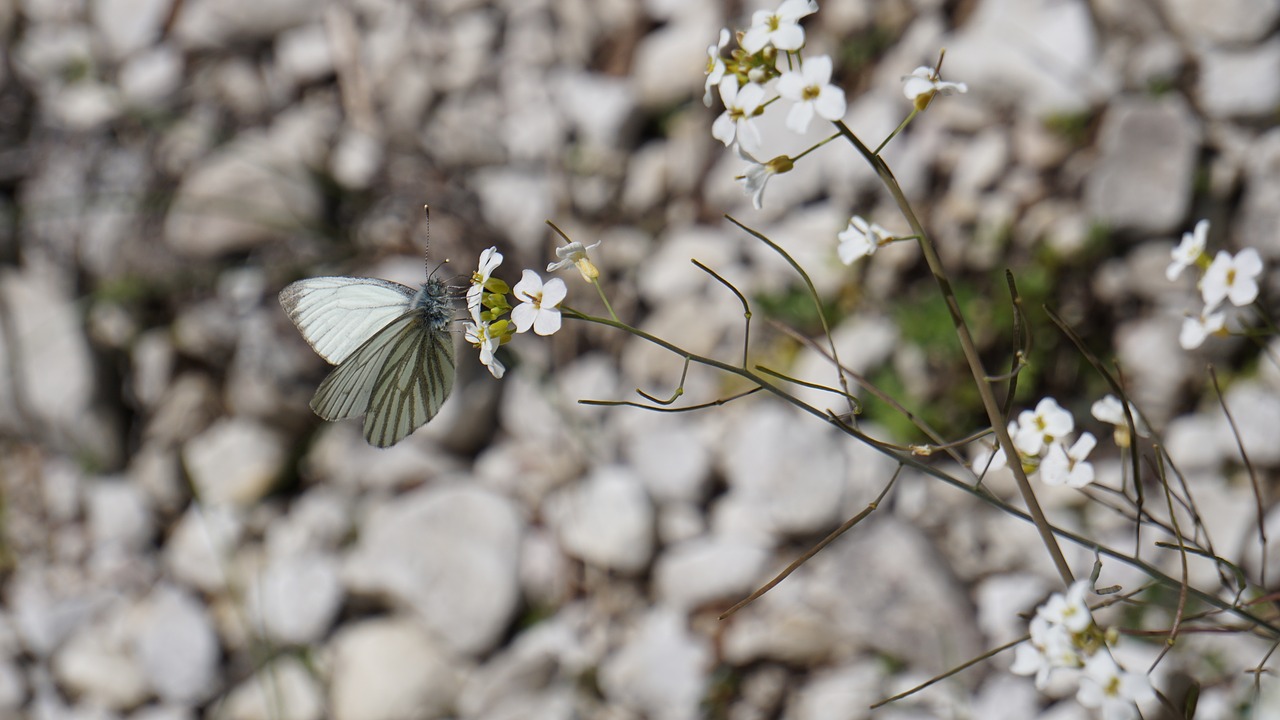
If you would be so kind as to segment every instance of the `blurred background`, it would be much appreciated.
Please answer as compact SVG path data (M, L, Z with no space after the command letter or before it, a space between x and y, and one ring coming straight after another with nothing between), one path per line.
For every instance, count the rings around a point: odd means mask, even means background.
M786 247L811 274L844 361L955 439L986 425L932 281L912 245L892 245L851 268L837 261L835 236L855 212L904 235L908 229L862 159L834 142L771 181L760 212L734 181L744 163L711 137L701 74L720 27L744 29L758 3L664 0L0 0L0 717L101 719L728 718L865 718L870 704L1025 633L1025 613L1056 588L1056 575L1030 529L922 476L907 473L878 511L754 606L724 622L716 616L873 499L893 474L895 463L768 397L685 415L579 405L576 400L671 396L681 379L682 360L630 336L573 322L551 339L523 337L504 351L510 374L495 382L463 346L454 396L429 425L389 451L366 446L358 422L322 423L307 403L328 370L283 314L275 294L298 278L339 273L421 283L427 238L420 208L432 205L429 262L465 282L481 249L496 245L508 258L497 274L510 282L554 259L548 218L593 250L606 292L622 319L695 352L735 361L745 333L739 301L689 262L698 258L753 301L752 359L802 379L834 383L831 364L779 327L818 337L822 320L795 274L779 256L722 218L727 212ZM1039 308L1051 305L1100 357L1119 361L1135 401L1165 436L1221 545L1256 573L1261 561L1241 519L1255 512L1234 437L1206 388L1206 361L1218 367L1245 446L1268 485L1280 458L1280 373L1250 341L1216 338L1192 354L1176 344L1182 317L1200 310L1193 279L1165 280L1170 248L1199 218L1211 219L1210 251L1255 246L1269 262L1280 256L1280 4L1267 0L826 0L805 22L809 54L831 54L853 131L874 147L909 113L900 78L947 50L943 78L968 83L969 94L938 99L884 154L942 252L992 372L1003 372L1015 347L1003 270L1013 268L1033 328L1032 362L1019 381L1022 407L1051 394L1105 441L1095 456L1103 481L1119 482L1118 454L1087 410L1107 389ZM1007 672L1009 652L877 713L876 718L1087 718ZM1264 676L1260 698L1242 669L1261 663L1266 647L1234 637L1186 639L1155 676L1164 690L1190 675L1204 683L1200 718L1242 718L1246 703L1280 714L1280 691ZM1132 524L1073 491L1044 492L1051 519L1135 552ZM762 118L767 156L799 152L829 133L816 122L805 138L788 133L776 108ZM680 404L712 401L744 389L721 374L693 367ZM896 443L922 439L889 407L868 402L862 428ZM601 313L595 290L569 271L570 306ZM1108 564L1100 582L1136 586L1142 576ZM1087 574L1093 555L1068 547L1077 574ZM1161 647L1154 641L1130 661L1145 668ZM823 408L836 401L796 386L796 393Z

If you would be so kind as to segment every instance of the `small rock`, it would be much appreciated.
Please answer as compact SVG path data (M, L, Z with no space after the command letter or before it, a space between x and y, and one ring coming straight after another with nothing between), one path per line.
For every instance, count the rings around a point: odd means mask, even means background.
M1211 117L1260 117L1272 112L1280 102L1280 77L1272 71L1280 64L1280 39L1239 51L1212 51L1205 53L1201 61L1197 88L1200 107Z
M150 690L147 679L133 656L126 612L112 612L99 621L82 626L55 655L52 666L55 675L61 684L78 698L88 700L114 710L125 710L135 707L148 697Z
M869 707L883 698L884 672L872 661L862 661L813 672L801 688L794 692L788 703L786 717L790 720L823 720L827 718L841 717L856 718L865 716Z
M1240 459L1240 446L1254 466L1273 467L1280 462L1280 443L1275 442L1274 428L1280 427L1280 396L1255 379L1236 382L1227 390L1224 402L1231 414L1234 426L1220 413L1216 413L1214 438L1222 456L1234 460Z
M119 74L119 85L124 99L131 104L145 106L159 106L176 91L183 81L183 57L176 49L167 44L163 44L130 58L121 68Z
M690 98L696 92L699 98L703 92L702 78L688 72L689 67L702 67L707 61L706 47L714 41L723 20L719 10L709 6L690 6L693 10L682 14L665 25L642 36L635 48L633 56L632 75L639 104L646 108L667 107Z
M131 387L135 398L145 407L150 408L157 404L170 384L175 357L174 348L168 331L156 329L145 332L136 339L131 355L132 369Z
M340 135L336 146L330 159L330 168L335 180L350 189L364 189L368 187L382 166L385 153L381 139L369 132L348 126Z
M737 537L700 537L672 546L660 555L655 565L654 576L656 595L661 602L674 608L695 609L715 601L727 601L726 607L743 598L766 581L766 565L771 555L766 548Z
M553 80L557 101L555 105L565 116L578 137L590 147L603 148L616 148L624 145L623 129L627 123L633 121L637 114L635 92L626 80L595 74L565 72Z
M325 716L326 707L324 693L318 681L296 657L286 655L274 660L230 691L219 715L230 720L319 720Z
M442 718L448 716L458 691L457 660L436 644L418 623L408 618L385 618L345 625L331 643L330 710L336 720L396 720Z
M342 606L343 596L336 559L317 553L303 553L270 561L250 583L248 606L254 618L271 638L284 644L305 645L319 641L326 633Z
M1236 227L1238 245L1258 248L1266 259L1280 258L1280 236L1274 231L1280 224L1280 127L1265 133L1248 143L1244 164L1245 175L1244 194Z
M9 268L0 275L0 303L4 306L8 319L6 337L14 342L8 350L15 360L11 371L16 371L15 387L20 392L21 404L32 416L21 423L29 429L32 422L47 424L50 431L42 433L44 439L63 445L84 437L94 417L89 408L95 388L92 360L80 315L69 293L52 273L29 269L20 272Z
M650 495L657 501L683 501L698 502L705 496L710 480L711 458L705 442L699 437L693 424L667 416L660 418L663 422L654 424L631 435L624 436L623 451L630 466L641 480Z
M149 545L155 530L148 498L140 488L125 480L117 478L104 478L90 484L87 491L87 515L91 539L96 547L115 546L126 550L141 551Z
M27 698L28 691L25 679L22 672L10 658L2 658L0 662L0 711L12 712L14 717L18 717L18 710Z
M282 231L273 226L279 222L303 225L319 215L320 201L308 171L278 145L284 139L274 126L271 134L248 130L239 138L210 155L187 174L177 189L165 223L165 239L177 252L194 257L207 257L252 248L280 237ZM277 120L277 126L284 124L283 118Z
M218 400L217 389L207 375L193 371L182 374L169 384L158 406L153 412L144 432L147 441L155 447L166 447L192 438L207 426L218 411Z
M196 716L193 710L185 706L166 704L149 706L138 710L129 716L129 720L195 720Z
M200 499L209 505L230 504L247 506L261 499L273 487L283 468L287 453L285 442L278 432L254 420L239 418L227 418L218 421L205 432L189 441L184 447L183 458Z
M1086 211L1117 229L1153 233L1169 233L1178 229L1185 220L1193 187L1192 178L1202 133L1182 100L1167 96L1157 101L1120 100L1110 106L1100 129L1100 156L1088 179L1085 190Z
M172 0L104 0L90 6L93 21L112 56L118 59L148 47L159 37L166 19L169 14Z
M972 92L998 96L1040 115L1084 110L1089 104L1088 92L1092 87L1105 86L1097 76L1106 70L1099 59L1097 31L1091 17L1089 4L1080 0L1061 2L1054 0L990 0L980 4L952 39L946 42L948 51L944 79L966 82ZM1031 60L1029 47L1054 58L1052 65ZM1017 33L1026 43L1010 43L1011 33ZM1076 79L1084 75L1090 77L1093 83L1081 83ZM894 70L899 76L906 71Z
M632 574L642 571L648 564L654 550L654 512L652 504L637 477L621 467L599 469L580 484L566 489L550 497L544 505L544 513L555 528L567 552L600 568Z
M358 546L344 561L343 575L351 591L382 594L401 605L416 610L424 625L461 653L479 653L489 649L500 639L519 604L518 562L522 523L513 503L505 497L470 485L426 486L373 509L360 524ZM424 552L423 548L435 548L440 551Z
M67 577L78 578L80 574L70 572L65 568L29 563L19 566L6 583L6 598L15 631L26 649L38 658L48 656L77 628L95 614L114 593L106 590L87 590L76 583L65 583Z
M1221 44L1246 44L1262 39L1273 28L1280 13L1280 4L1251 0L1162 0L1160 4L1181 37L1205 38Z
M700 705L705 693L708 674L712 661L712 653L707 641L690 633L682 613L660 606L650 611L640 622L620 649L603 662L599 675L600 687L606 697L648 717L681 720L701 717Z
M219 687L218 667L221 651L213 624L202 603L189 594L171 585L161 585L154 590L146 603L138 608L134 620L135 654L151 686L162 700L180 703L199 702L212 696Z
M301 85L323 78L333 72L334 66L333 54L324 24L319 22L285 31L275 38L275 58L278 68L288 81Z
M240 542L244 529L237 510L227 506L209 506L193 503L178 521L162 551L165 566L174 578L204 592L222 593L230 584L226 571Z
M482 212L486 221L492 226L503 228L517 248L527 251L539 251L546 232L543 221L554 214L552 188L544 174L511 169L482 169L472 175L470 181L480 199Z
M283 31L305 24L318 16L323 7L304 0L282 0L266 3L255 0L187 0L178 14L172 33L188 48L222 48L256 40L271 38Z
M724 446L721 461L730 485L730 494L759 509L759 514L770 523L767 530L785 534L803 534L830 529L840 517L844 499L847 459L842 445L847 437L781 405L764 405L741 417Z

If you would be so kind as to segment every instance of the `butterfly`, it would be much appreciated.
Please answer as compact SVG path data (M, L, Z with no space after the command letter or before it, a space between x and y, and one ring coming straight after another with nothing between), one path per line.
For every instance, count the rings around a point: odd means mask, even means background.
M447 284L431 275L418 289L381 279L350 277L320 277L297 281L284 288L279 295L281 304L306 341L323 359L337 366L320 385L309 405L316 414L329 422L364 415L364 438L381 449L395 444L435 416L451 392L455 375L454 343L449 328L454 312Z

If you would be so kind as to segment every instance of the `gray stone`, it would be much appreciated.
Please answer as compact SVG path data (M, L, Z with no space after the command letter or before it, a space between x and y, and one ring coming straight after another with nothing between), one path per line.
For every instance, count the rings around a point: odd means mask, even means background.
M1097 76L1106 71L1099 59L1097 33L1092 22L1088 3L1078 0L1059 2L1055 0L989 0L980 4L955 36L945 42L948 50L943 79L967 82L971 92L1000 98L1025 108L1037 115L1080 111L1089 106L1089 94L1106 88ZM904 65L897 75L908 74L910 67ZM1051 56L1052 62L1040 61Z
M119 478L102 478L88 485L86 497L86 509L91 539L96 547L113 546L134 552L142 551L149 545L155 529L148 498L142 489L127 481Z
M80 316L67 290L52 273L28 268L21 272L9 269L0 274L0 303L4 306L8 320L6 336L13 344L9 352L14 361L12 370L19 407L25 411L21 422L27 433L39 428L45 441L71 449L84 442L91 442L91 436L99 432L90 406L95 387L92 359ZM2 413L18 420L9 411Z
M282 656L261 669L231 690L217 716L231 720L320 720L325 717L326 699L319 682L299 659L291 656Z
M1280 256L1280 236L1274 230L1280 226L1280 128L1268 131L1248 144L1244 164L1244 194L1236 225L1236 239L1239 246L1257 248L1264 258L1273 260Z
M644 616L618 651L605 659L599 674L600 687L606 698L644 716L681 720L701 717L700 707L712 661L711 649L707 641L690 633L683 614L660 605Z
M807 562L803 573L796 573L736 615L723 640L724 658L735 665L762 659L808 664L824 659L848 657L871 648L898 658L924 673L941 672L951 667L948 657L970 657L981 652L979 635L973 625L967 598L946 563L920 531L893 517L875 514Z
M1262 0L1161 0L1160 4L1181 37L1194 38L1205 38L1223 44L1248 43L1262 39L1280 16L1280 5Z
M218 670L220 655L218 640L212 621L202 603L191 595L171 585L161 585L154 590L146 603L138 608L133 620L134 654L155 693L163 700L179 703L199 702L212 696L218 689L220 680Z
M729 494L755 509L767 532L779 534L804 534L831 529L841 516L848 463L841 444L846 441L844 436L786 407L772 404L756 407L753 412L742 416L722 448L721 463L730 486Z
M90 8L93 21L111 56L118 59L149 47L159 37L170 10L170 4L165 0L106 0L92 4Z
M320 200L304 164L315 151L310 146L317 142L328 142L330 120L318 118L311 122L304 107L292 117L281 116L268 134L251 130L206 158L184 178L177 190L165 224L165 239L177 252L194 257L208 257L254 247L282 236L281 226L304 227L320 213Z
M331 644L330 693L330 711L334 720L415 720L447 717L458 691L457 660L431 638L421 625L411 619L393 617L349 624L338 633Z
M545 174L505 168L501 169L485 169L472 175L470 181L480 199L482 212L486 221L495 227L502 227L517 247L529 251L538 250L546 232L544 221L554 213L554 198L553 189Z
M317 80L331 74L334 69L334 59L327 32L324 24L318 22L285 31L275 38L275 58L278 70L293 84L303 84Z
M466 484L425 487L373 508L360 523L358 544L345 560L343 574L350 591L379 594L400 605L415 610L425 627L440 636L455 651L470 654L487 651L500 639L519 604L518 563L522 523L513 503L503 496Z
M193 503L175 525L162 551L164 564L171 576L199 590L215 594L224 592L231 585L227 572L244 531L244 524L237 510L228 506L209 506Z
M229 504L247 506L261 499L274 485L283 469L288 452L284 439L275 430L256 421L243 418L225 418L218 421L206 431L189 441L184 447L183 458L199 498L209 505Z
M1272 113L1280 103L1280 77L1273 70L1280 65L1280 38L1264 44L1237 51L1215 50L1206 52L1201 60L1197 94L1200 106L1209 117L1261 117Z
M1280 462L1280 443L1275 442L1274 428L1280 427L1280 396L1260 382L1252 379L1237 382L1227 389L1224 401L1231 414L1234 426L1220 413L1215 413L1215 431L1212 436L1224 457L1237 462L1240 458L1240 445L1254 466L1273 467Z
M543 510L568 553L600 568L628 574L638 573L647 567L654 549L654 512L652 504L637 477L622 467L607 467L596 471L577 485L565 489L547 499Z
M20 566L7 582L6 603L11 613L14 630L25 648L36 657L47 657L73 632L103 607L112 593L106 590L85 588L80 574L70 572L65 568L34 563L28 563Z
M711 458L705 439L699 437L695 423L669 416L662 416L656 422L623 437L623 452L647 491L657 501L700 501L706 494L710 480Z
M329 556L316 553L302 553L272 560L250 581L247 603L251 618L262 627L268 637L278 642L296 645L307 645L319 641L327 632L342 606L343 593L339 577L337 561Z
M132 57L120 68L118 80L123 99L129 104L145 106L160 106L176 92L183 80L184 61L181 54L170 45L162 44Z
M122 603L120 607L98 620L87 624L78 629L59 650L53 658L52 669L60 684L77 697L114 710L127 710L140 704L151 694L148 682L132 653L130 630L127 615L127 607Z
M250 0L193 0L184 3L173 29L174 36L188 48L206 48L225 47L243 42L270 38L285 30L302 25L318 16L323 6L302 0L283 0L267 3Z
M1168 96L1159 100L1124 100L1115 102L1104 117L1100 133L1100 158L1088 178L1085 190L1085 206L1090 215L1116 229L1152 233L1173 233L1185 222L1193 189L1192 180L1202 132L1182 100Z
M863 660L836 667L822 669L812 673L802 687L792 694L787 706L786 717L790 720L820 720L837 717L857 718L866 716L869 707L883 698L884 671L875 663Z
M711 536L695 538L667 548L657 560L654 572L654 583L659 601L674 608L695 609L718 600L727 607L740 600L768 580L766 572L770 554L767 548L744 538Z

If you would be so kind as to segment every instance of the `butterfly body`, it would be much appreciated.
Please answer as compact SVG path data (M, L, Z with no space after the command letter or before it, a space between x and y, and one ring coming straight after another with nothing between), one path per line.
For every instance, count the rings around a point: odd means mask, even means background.
M445 283L431 276L418 290L398 283L370 278L320 277L295 282L280 292L280 302L305 339L320 356L337 367L323 380L310 405L321 418L332 421L364 415L364 436L373 446L392 446L435 416L453 388L455 365L453 339L448 329L454 312Z

